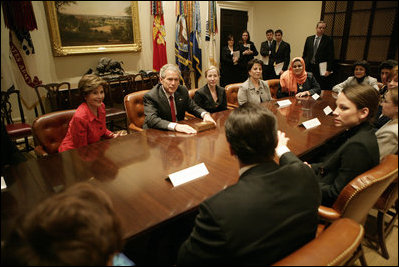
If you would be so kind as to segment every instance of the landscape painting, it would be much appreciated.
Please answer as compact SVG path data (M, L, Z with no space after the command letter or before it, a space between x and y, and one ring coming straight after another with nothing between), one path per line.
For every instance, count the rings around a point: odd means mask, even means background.
M137 1L44 1L46 9L53 46L53 51L56 56L87 53L121 52L122 51L137 51L141 50L141 45L138 21Z

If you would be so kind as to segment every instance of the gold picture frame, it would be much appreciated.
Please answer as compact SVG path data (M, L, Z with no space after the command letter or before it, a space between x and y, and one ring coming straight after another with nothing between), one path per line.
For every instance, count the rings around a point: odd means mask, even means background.
M142 45L140 36L140 32L138 10L138 1L101 1L100 4L95 1L43 1L46 13L53 53L54 56L63 56L96 53L131 52L136 52L141 51ZM123 11L127 14L131 13L131 18L132 24L130 28L130 17L126 15L114 15L106 12L111 12L117 4L124 5L128 4ZM61 11L68 8L68 12L77 12L83 9L85 14L62 13ZM96 5L91 10L89 5ZM104 10L103 14L98 13ZM99 5L102 9L99 11ZM108 9L106 5L110 5ZM89 12L93 12L92 16Z

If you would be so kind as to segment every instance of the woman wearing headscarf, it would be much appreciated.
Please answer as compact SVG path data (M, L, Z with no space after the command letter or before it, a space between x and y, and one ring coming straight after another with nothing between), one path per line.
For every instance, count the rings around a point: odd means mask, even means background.
M316 93L320 94L321 90L320 86L311 72L306 72L305 68L305 64L304 60L300 57L295 57L291 62L289 69L281 75L280 82L277 94L278 98L294 95L298 97L310 96Z

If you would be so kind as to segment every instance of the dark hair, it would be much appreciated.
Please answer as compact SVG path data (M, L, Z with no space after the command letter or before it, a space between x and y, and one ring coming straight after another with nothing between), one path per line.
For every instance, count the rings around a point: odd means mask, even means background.
M123 239L120 221L113 209L111 201L107 194L88 183L81 182L72 186L65 191L52 196L46 199L28 213L19 219L9 238L5 243L6 259L11 265L58 266L87 266L92 265L105 266L114 254L123 249Z
M261 60L255 58L255 59L250 60L247 65L247 72L249 72L252 68L255 63L256 65L256 63L261 65L262 67L263 63Z
M248 35L247 43L248 42L250 42L250 35L248 31L246 30L244 30L241 35L241 38L240 43L243 43L242 38L242 34L247 33Z
M366 120L372 122L375 117L376 113L378 109L380 98L378 91L371 86L367 85L357 84L359 85L353 85L345 87L342 92L350 101L356 105L357 109L368 108L369 112L368 116Z
M225 131L226 137L232 149L242 163L249 164L259 163L273 159L278 140L277 133L277 124L276 119L273 113L265 107L261 105L248 102L232 111L225 123Z
M327 28L327 26L326 22L322 21L319 21L318 23L317 21L316 28L320 25L318 24L325 24L326 26Z
M227 41L232 40L234 40L234 36L231 34L230 33L227 37Z
M393 67L398 65L398 62L392 59L388 59L388 60L382 62L379 66L379 73L381 73L382 69L387 69L391 70Z
M360 61L356 61L353 65L353 73L354 73L356 66L363 66L361 67L365 68L365 76L368 76L369 74L369 65L367 61L366 60L362 60Z
M274 31L272 29L268 29L266 32L266 34L270 33L270 32L274 34Z
M282 36L283 34L283 33L281 29L279 29L275 31L275 34L280 33Z
M85 74L80 80L78 84L78 88L81 96L85 101L85 97L100 86L101 85L105 89L104 87L107 86L107 82L100 77L96 75L92 74Z

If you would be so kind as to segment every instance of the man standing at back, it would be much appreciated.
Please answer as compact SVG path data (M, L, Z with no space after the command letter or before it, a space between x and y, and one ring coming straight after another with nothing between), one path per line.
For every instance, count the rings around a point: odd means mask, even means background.
M186 87L179 85L180 75L180 70L175 64L165 64L160 71L160 84L158 84L148 92L144 96L143 100L144 104L145 121L144 122L143 129L152 128L181 132L186 133L196 133L196 130L187 124L181 124L177 122L184 119L186 111L197 117L201 117L205 121L215 122L209 113L197 105L190 97Z
M274 50L276 43L277 42L273 39L274 33L273 29L268 29L266 32L266 41L262 42L261 45L260 53L262 56L267 58L268 64L264 64L266 63L264 61L262 74L263 76L263 80L273 79L275 76L273 73L273 66L270 59L271 53L273 48Z
M271 64L274 66L280 63L284 63L282 69L278 71L278 73L275 72L275 69L273 69L273 74L275 79L279 79L282 73L288 69L290 62L290 44L282 40L283 32L279 29L275 31L275 35L276 43L272 50L271 55Z
M320 85L322 90L331 90L332 83L331 79L331 75L334 61L334 46L332 38L324 34L326 27L326 23L322 21L319 21L316 26L316 35L308 36L306 40L303 52L302 58L304 59L306 67L306 71L312 72ZM326 70L324 73L320 73L320 63L326 63Z
M258 265L270 265L296 250L315 237L318 223L318 209L321 199L321 192L316 178L312 170L290 152L286 145L288 141L284 133L277 132L276 118L272 112L262 105L247 103L232 111L225 124L225 131L231 154L237 157L240 168L238 182L206 200L200 204L193 231L188 239L184 242L179 251L177 265L210 265L214 266L225 265L239 265L243 266ZM275 150L280 159L278 165L274 160Z

